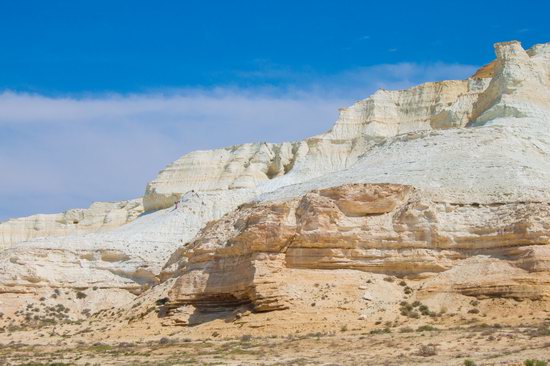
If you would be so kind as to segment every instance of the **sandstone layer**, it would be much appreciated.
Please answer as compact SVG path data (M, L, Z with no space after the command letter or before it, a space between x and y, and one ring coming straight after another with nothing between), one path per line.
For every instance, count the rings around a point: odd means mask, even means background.
M293 292L289 287L293 273L288 269L349 269L412 278L426 278L422 292L456 292L468 296L550 300L550 207L549 203L527 202L492 204L470 204L434 201L427 195L411 186L388 184L356 184L313 191L295 199L246 205L216 221L209 223L194 240L174 254L164 270L164 278L176 277L168 294L167 307L172 308L190 304L199 309L233 307L249 303L255 311L277 310L291 306L293 296L301 299L301 294Z

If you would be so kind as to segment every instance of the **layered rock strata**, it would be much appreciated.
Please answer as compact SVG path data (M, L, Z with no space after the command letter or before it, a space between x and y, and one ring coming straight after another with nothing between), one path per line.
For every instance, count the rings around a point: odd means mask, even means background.
M176 277L169 293L169 306L175 307L191 304L200 309L251 304L256 311L276 310L288 307L294 292L286 286L286 277L290 276L289 269L350 269L412 278L431 276L448 271L443 287L436 277L427 283L425 291L452 291L472 296L550 299L550 204L537 202L523 202L481 205L434 201L429 194L410 186L391 184L353 184L309 192L301 197L279 202L269 202L246 205L216 221L209 223L196 238L173 255L163 273L165 278ZM462 269L461 277L450 282L455 267ZM491 267L485 267L487 261L497 262ZM474 265L470 262L473 257L479 261Z
M0 223L0 250L9 248L12 244L42 237L55 237L76 234L83 234L116 228L134 220L143 212L142 199L134 199L134 200L115 202L96 202L86 209L71 209L62 213L54 214L42 214L26 217L13 219Z

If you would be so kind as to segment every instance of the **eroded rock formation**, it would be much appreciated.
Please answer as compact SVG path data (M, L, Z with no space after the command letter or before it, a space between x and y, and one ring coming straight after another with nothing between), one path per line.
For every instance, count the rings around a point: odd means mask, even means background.
M471 296L528 298L549 300L550 296L550 209L549 203L524 202L482 205L435 201L427 194L410 186L390 184L353 184L309 192L301 197L281 202L269 202L246 205L216 221L209 223L194 240L176 253L167 264L163 276L177 278L170 289L168 306L174 307L191 304L199 308L232 307L242 304L251 304L257 312L288 307L294 294L287 286L291 268L316 269L352 269L374 273L412 277L428 277L448 271L443 282L437 277L427 282L425 291L453 291ZM458 278L453 278L455 265L463 271ZM478 262L467 265L469 258L478 258ZM498 264L486 266L489 261Z
M495 44L496 59L466 80L432 82L401 91L382 90L342 111L334 126L325 133L298 142L250 144L187 154L165 168L146 188L143 202L145 213L135 218L142 210L138 203L54 216L11 220L0 225L4 246L11 245L0 253L0 292L35 294L52 288L122 290L132 294L166 294L166 311L191 315L196 311L250 306L258 312L293 307L317 273L331 271L349 286L367 274L400 276L418 280L418 294L461 294L465 296L515 298L548 302L550 170L550 44L537 45L525 51L517 41ZM388 291L396 305L399 300L397 288L378 286L365 296L385 302L377 291ZM44 222L43 229L35 230L37 222Z
M142 199L135 199L135 200L116 202L96 202L86 209L72 209L62 213L56 214L42 214L26 217L13 219L0 223L0 249L9 248L12 244L42 237L53 237L94 232L116 228L134 220L143 212Z

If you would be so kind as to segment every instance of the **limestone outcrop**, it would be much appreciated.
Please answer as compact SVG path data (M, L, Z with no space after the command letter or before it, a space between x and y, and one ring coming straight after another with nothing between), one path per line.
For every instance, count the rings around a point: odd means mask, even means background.
M185 155L161 171L157 177L147 185L144 197L145 210L152 210L170 207L183 194L191 190L210 191L249 189L269 190L321 176L329 172L336 171L352 166L360 156L372 147L388 138L409 133L465 126L469 121L477 98L489 85L490 79L477 77L466 80L458 80L427 83L410 89L399 91L380 90L368 98L340 111L340 115L334 126L327 132L299 142L276 144L265 143L241 145L209 151L198 151Z
M443 286L439 277L427 281L425 291L453 291L472 296L550 299L550 207L549 203L523 202L484 205L434 201L428 194L411 186L391 184L353 184L309 192L301 197L281 202L266 202L242 206L219 220L209 223L194 240L177 252L165 267L164 278L176 277L168 296L168 308L192 304L199 309L231 307L250 303L256 311L284 309L292 300L293 293L286 284L292 268L311 269L349 269L404 277L427 277L445 272Z
M13 219L0 223L0 250L10 247L12 244L42 237L53 237L64 236L74 234L81 234L106 230L118 227L130 222L137 218L143 211L142 199L134 199L134 200L115 202L96 202L86 209L71 209L62 213L54 214L42 214L26 217Z
M148 184L144 197L145 210L169 207L183 194L191 190L204 190L209 191L247 189L272 190L279 187L311 179L352 166L360 156L383 141L396 136L483 124L488 121L510 117L523 117L546 118L550 99L549 74L549 44L537 45L525 51L517 41L495 44L497 59L466 80L455 80L426 83L406 90L395 91L379 90L370 97L340 111L340 115L334 126L328 131L300 142L276 144L248 144L210 151L197 151L184 156L160 172L157 178Z
M494 65L494 75L486 91L477 99L472 112L471 123L479 125L491 120L504 117L539 117L546 118L550 101L550 55L547 45L538 45L526 51L521 46L518 42L507 42L499 44L495 47L497 58Z
M222 191L254 188L261 183L285 174L291 169L297 157L305 147L298 143L290 143L276 144L263 143L259 144L245 144L217 150L193 152L184 156L168 166L160 173L158 177L147 185L144 197L144 205L146 210L155 210L170 207L185 193L191 191Z
M3 284L6 290L15 289L50 287L87 288L87 287L120 288L139 294L144 288L158 283L157 276L165 262L176 249L188 240L192 239L204 222L215 219L223 215L229 207L236 207L244 200L252 197L235 195L231 197L221 198L217 195L205 193L193 193L183 197L184 202L178 210L171 209L145 214L130 223L111 230L86 234L78 234L56 237L44 237L17 243L0 253L0 288Z

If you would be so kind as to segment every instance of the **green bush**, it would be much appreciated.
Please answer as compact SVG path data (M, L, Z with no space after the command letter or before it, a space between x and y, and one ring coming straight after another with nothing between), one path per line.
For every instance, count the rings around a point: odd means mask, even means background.
M420 356L427 357L433 356L437 354L437 349L436 345L428 344L430 345L422 345L418 351L418 353L416 353Z
M375 329L370 331L369 333L372 334L380 334L391 333L391 330L389 328L385 328L383 329Z
M252 336L249 334L244 334L246 335L242 335L240 339L242 343L243 342L248 342L252 340Z
M417 328L417 332L430 331L435 331L439 330L437 328L430 325L424 325Z
M542 360L530 359L526 360L525 359L524 364L526 366L547 366L547 362Z

